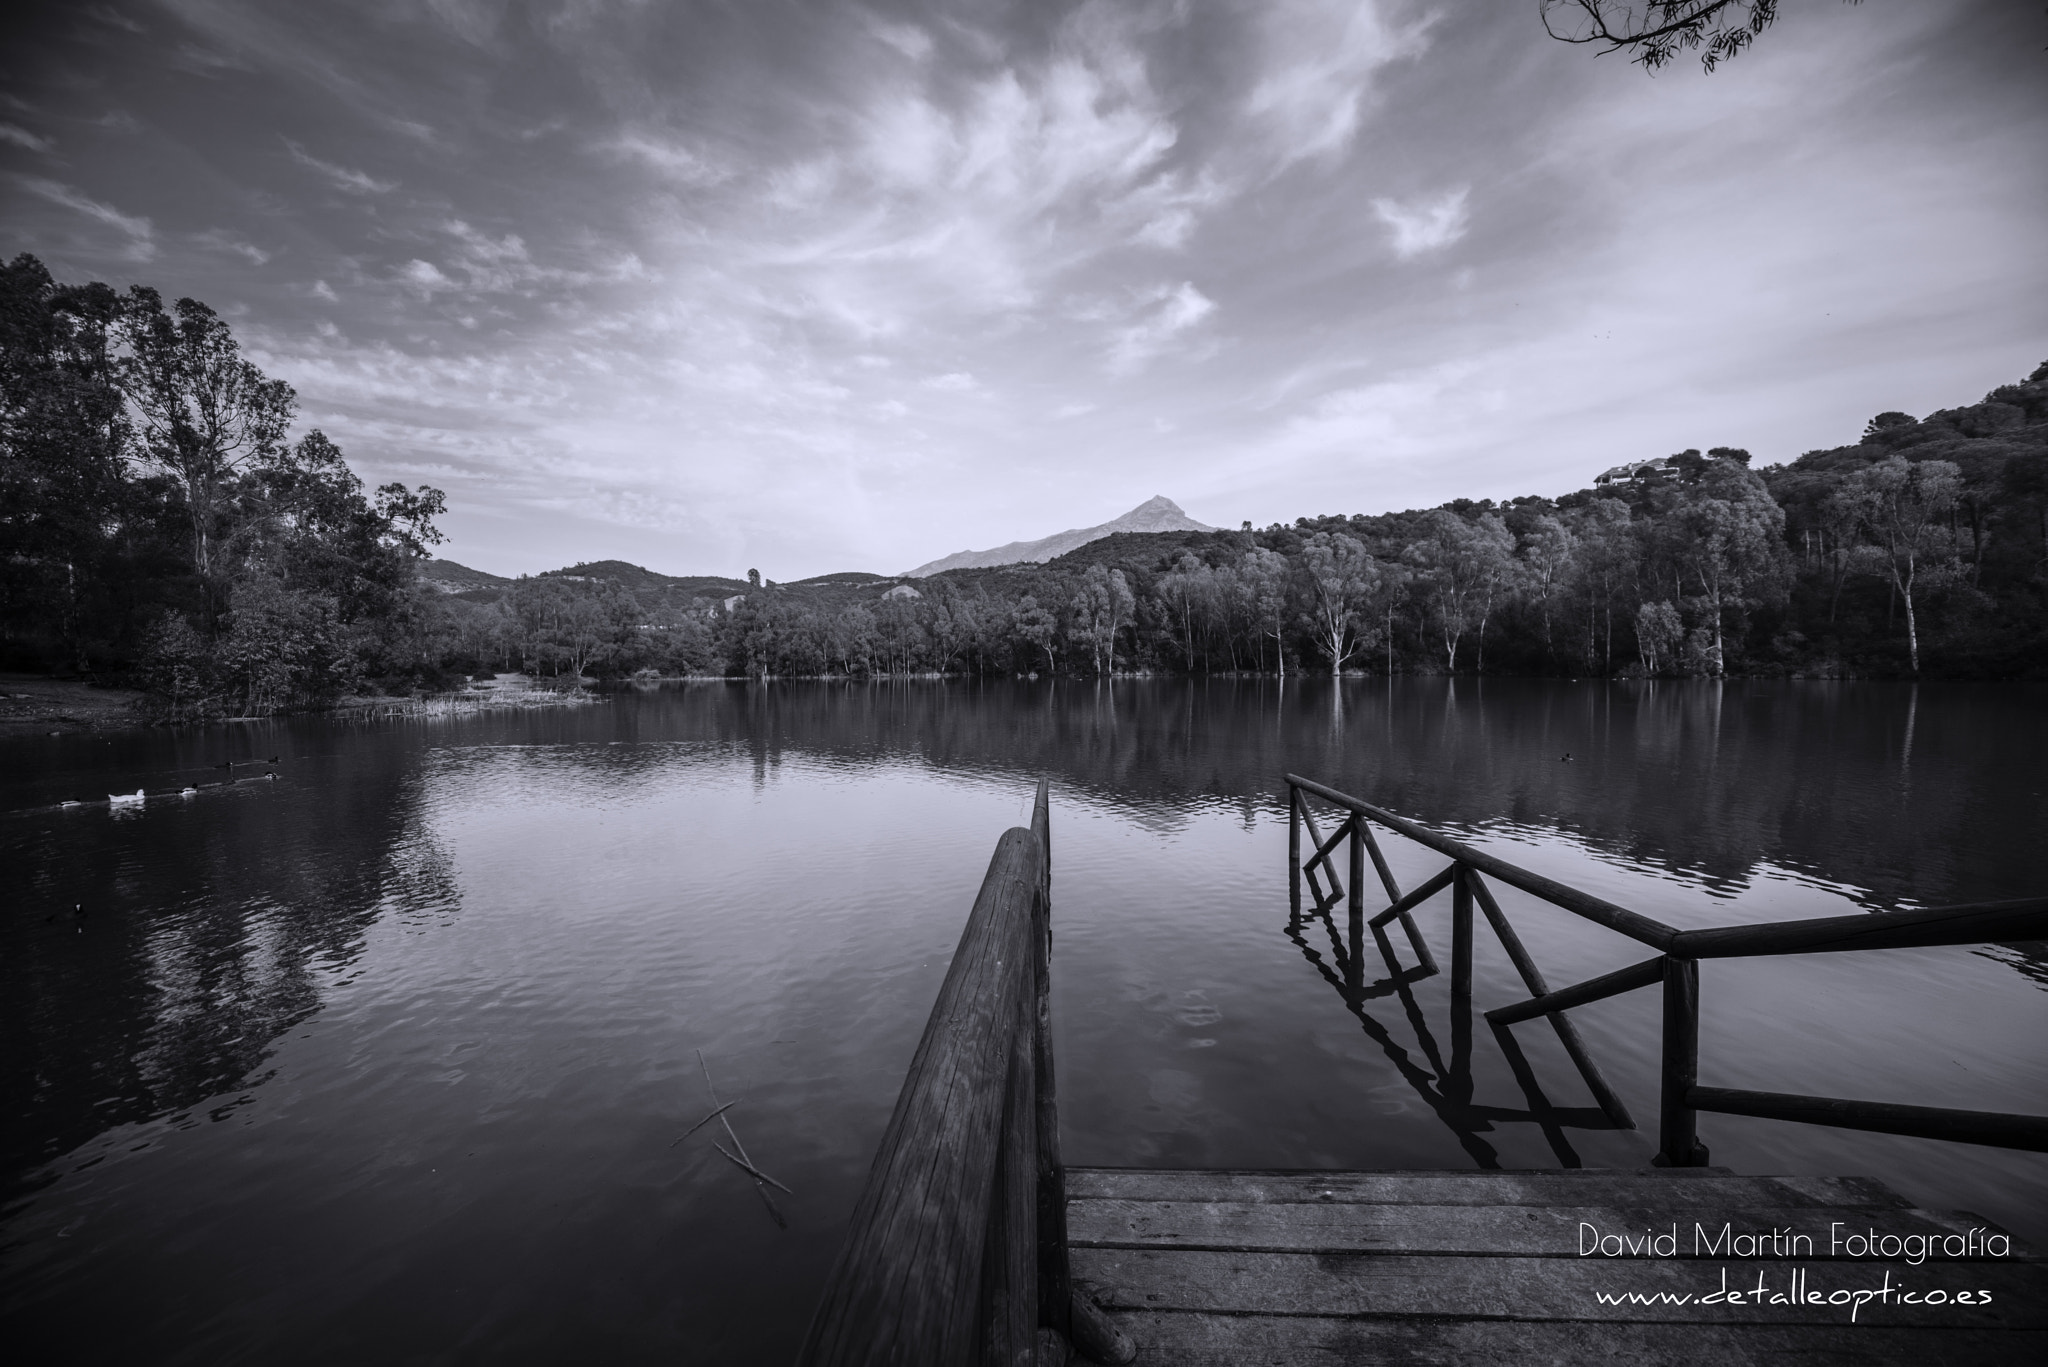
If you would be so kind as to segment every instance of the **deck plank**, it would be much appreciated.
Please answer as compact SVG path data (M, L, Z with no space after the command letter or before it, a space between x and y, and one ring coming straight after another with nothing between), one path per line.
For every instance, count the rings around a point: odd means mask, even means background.
M1763 1280L1772 1292L1785 1293L1799 1264L1780 1260L1718 1260L1708 1263L1656 1260L1600 1261L1571 1258L1469 1257L1077 1248L1071 1251L1075 1278L1093 1283L1105 1308L1275 1315L1406 1316L1530 1320L1594 1320L1599 1322L1813 1324L1845 1330L1867 1325L2048 1329L2048 1270L2031 1263L1976 1263L1963 1265L1833 1264L1807 1267L1806 1291L1823 1293L1878 1287L1889 1272L1892 1284L1920 1292L1989 1289L1991 1304L1923 1306L1868 1301L1851 1325L1848 1306L1797 1304L1697 1304L1697 1297L1726 1288L1743 1291ZM1619 1298L1641 1293L1651 1304L1600 1303L1599 1293ZM1684 1303L1658 1302L1665 1296L1690 1298Z
M1265 1251L1564 1256L1586 1252L1587 1226L1595 1243L1603 1235L1670 1234L1675 1258L1726 1257L1732 1250L1723 1228L1742 1234L1782 1230L1807 1240L1783 1245L1786 1254L1823 1262L1836 1256L1830 1227L1839 1222L1845 1236L1870 1229L1874 1211L1855 1207L1689 1208L1681 1215L1664 1206L1518 1205L1208 1202L1069 1198L1068 1235L1075 1246L1260 1250ZM1883 1233L1967 1234L1979 1222L1925 1211L1885 1209L1882 1213Z
M1917 1367L2010 1367L2019 1362L2048 1360L2048 1332L1855 1326L1853 1333L1811 1326L1751 1325L1379 1321L1323 1317L1275 1317L1180 1313L1118 1312L1111 1317L1140 1346L1137 1367L1172 1364L1188 1367L1321 1367L1354 1362L1400 1367L1578 1367L1598 1363L1669 1367L1865 1367L1869 1364L1913 1364Z
M1068 1197L1177 1202L1426 1204L1433 1205L1611 1205L1627 1208L1830 1208L1911 1209L1905 1200L1871 1179L1828 1177L1742 1177L1715 1169L1414 1172L1183 1170L1071 1168L1066 1172Z

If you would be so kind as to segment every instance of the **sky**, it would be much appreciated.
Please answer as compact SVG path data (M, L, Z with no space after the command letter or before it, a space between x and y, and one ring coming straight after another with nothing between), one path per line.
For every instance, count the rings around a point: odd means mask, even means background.
M2038 0L1792 0L1754 50L1709 76L1685 61L1657 73L1545 37L1535 1L1298 0L967 3L595 0L77 0L17 11L0 64L0 254L34 253L62 280L148 285L220 310L256 364L297 389L301 427L325 430L367 482L428 483L448 493L445 557L504 575L616 557L671 574L897 572L943 555L1105 522L1157 493L1219 527L1573 490L1618 461L1730 444L1769 464L1853 440L1870 415L1968 404L2048 357L2048 21Z

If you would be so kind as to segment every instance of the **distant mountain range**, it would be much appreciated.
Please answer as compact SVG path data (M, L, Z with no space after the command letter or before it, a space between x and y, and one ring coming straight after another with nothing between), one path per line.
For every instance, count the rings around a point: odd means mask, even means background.
M959 552L906 571L908 577L924 577L948 570L986 568L1012 564L1047 562L1089 543L1120 533L1147 533L1181 531L1213 531L1217 529L1189 518L1177 504L1163 496L1155 496L1115 520L1092 527L1068 530L1036 541L1010 543L988 550Z
M1178 505L1163 496L1155 496L1115 520L1092 527L1065 531L1035 541L1011 543L985 551L961 551L895 576L845 571L796 582L792 586L850 589L907 577L924 577L947 570L990 568L1014 564L1047 562L1085 545L1120 533L1205 532L1217 530L1188 517ZM716 576L669 576L618 560L606 560L542 572L538 577L610 580L640 594L720 595L748 592L747 581ZM494 600L510 589L515 581L443 559L432 559L422 567L423 578L437 591Z

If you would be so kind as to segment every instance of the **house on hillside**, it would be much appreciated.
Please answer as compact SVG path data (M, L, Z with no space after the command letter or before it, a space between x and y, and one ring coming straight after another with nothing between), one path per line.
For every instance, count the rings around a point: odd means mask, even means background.
M1670 457L1657 457L1649 459L1624 463L1608 469L1594 479L1595 486L1604 486L1620 481L1638 478L1660 477L1671 473Z
M920 599L923 595L919 590L907 584L898 584L887 591L882 595L882 599Z

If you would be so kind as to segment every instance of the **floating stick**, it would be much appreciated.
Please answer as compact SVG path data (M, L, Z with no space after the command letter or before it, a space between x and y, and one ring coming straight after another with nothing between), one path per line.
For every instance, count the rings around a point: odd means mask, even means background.
M789 1194L794 1194L791 1189L728 1150L714 1140L714 1146L731 1161L752 1175L758 1180L768 1183Z
M745 1168L756 1177L756 1189L779 1227L786 1229L787 1223L764 1183L774 1181L752 1165L743 1144L724 1112L725 1108L721 1105L716 1113L727 1133L733 1140ZM718 1105L715 1089L702 1050L698 1049L696 1053L707 1084L707 1091L714 1105ZM791 1190L775 1181L776 1185L787 1192ZM721 1145L720 1152L726 1152Z
M670 1144L672 1148L711 1120L720 1116L727 1110L738 1103L736 1099L718 1107L692 1126Z

